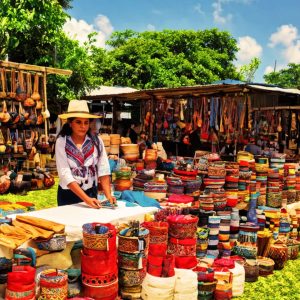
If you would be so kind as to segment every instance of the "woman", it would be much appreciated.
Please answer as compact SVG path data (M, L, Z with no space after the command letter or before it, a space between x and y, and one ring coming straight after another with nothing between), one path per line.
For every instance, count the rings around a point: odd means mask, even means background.
M111 195L110 184L110 169L108 160L102 140L90 133L90 119L100 118L89 113L87 102L83 100L71 100L69 104L67 113L59 115L60 119L67 120L57 138L55 148L56 161L59 178L58 197L57 195L58 206L79 203L82 201L92 208L100 208L101 204L97 199L97 184L99 178L104 194L112 205L116 202L115 198Z

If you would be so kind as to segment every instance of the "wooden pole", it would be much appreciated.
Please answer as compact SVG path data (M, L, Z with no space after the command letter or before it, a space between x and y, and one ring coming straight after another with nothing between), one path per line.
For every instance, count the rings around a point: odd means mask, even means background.
M46 79L47 75L45 71L43 75L43 81L44 97L44 103L45 111L47 111L48 110L47 105L47 77ZM44 122L45 126L45 132L46 142L48 142L48 118L45 118Z

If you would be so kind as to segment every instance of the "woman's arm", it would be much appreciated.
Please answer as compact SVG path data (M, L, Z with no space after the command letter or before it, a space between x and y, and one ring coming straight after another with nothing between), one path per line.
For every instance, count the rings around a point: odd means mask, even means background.
M110 180L110 176L108 175L103 175L105 176L100 176L99 178L104 194L108 200L109 200L111 204L115 204L116 202L116 198L111 195Z
M110 167L107 155L104 146L103 141L99 138L100 147L102 150L99 156L98 161L97 167L98 173L98 178L100 181L104 194L111 204L115 204L116 202L116 198L111 195L111 191L110 184L111 184L110 177L111 172L110 171Z

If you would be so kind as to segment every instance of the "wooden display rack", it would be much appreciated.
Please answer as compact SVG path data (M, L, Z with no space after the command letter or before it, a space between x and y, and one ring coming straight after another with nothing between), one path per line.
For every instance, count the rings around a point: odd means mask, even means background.
M48 67L26 64L0 60L0 69L4 68L4 69L9 71L11 70L20 71L24 73L28 73L37 74L43 79L43 107L42 112L46 112L48 111L47 98L47 91L46 87L47 81L47 75L53 74L66 76L70 76L73 72L71 70L67 70L49 67ZM49 126L48 122L48 118L44 118L44 123L46 142L48 139L48 130Z

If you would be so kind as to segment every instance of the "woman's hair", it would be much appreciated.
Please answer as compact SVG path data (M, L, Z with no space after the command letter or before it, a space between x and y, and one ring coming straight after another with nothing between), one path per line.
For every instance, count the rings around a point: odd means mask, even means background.
M70 136L71 136L72 132L72 130L70 124L75 118L68 118L68 120L63 126L57 137L63 136L61 137ZM89 128L87 132L87 136L91 139L98 152L99 156L100 154L102 149L100 149L100 144L98 139L97 136L92 134L91 132L91 128Z

